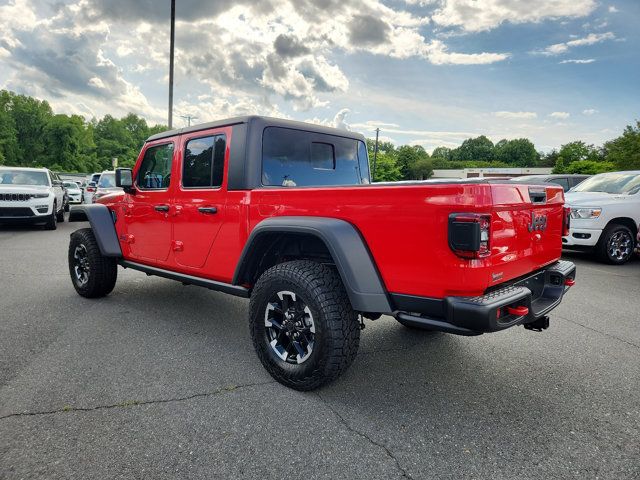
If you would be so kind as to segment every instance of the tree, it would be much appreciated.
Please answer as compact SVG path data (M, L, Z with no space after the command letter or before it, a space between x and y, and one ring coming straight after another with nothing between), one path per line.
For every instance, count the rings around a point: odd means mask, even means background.
M485 161L490 162L495 159L494 148L494 144L486 136L482 135L478 137L465 140L459 148L452 150L452 160L463 161Z
M567 166L576 161L584 160L601 161L603 158L600 150L593 145L588 145L582 141L575 141L562 145L558 154L558 158L562 159L563 163Z
M635 127L630 125L626 127L622 135L615 139L605 143L606 157L606 161L612 163L619 170L633 170L640 169L640 121L637 121Z
M43 139L43 135L44 129L50 119L53 115L52 109L46 101L41 101L34 98L23 95L16 95L9 91L9 110L13 118L16 131L17 141L20 147L17 163L24 166L36 166L42 162L45 151L45 145Z
M433 151L431 157L434 161L437 160L446 162L451 161L451 155L452 149L448 148L449 147L439 146L441 147L436 147Z
M422 179L424 173L428 173L428 170L423 172L424 168L428 165L432 170L428 154L422 146L416 145L406 145L399 147L396 151L396 161L404 180L417 179ZM418 168L418 164L420 164L421 168Z
M3 106L1 97L0 100L0 156L2 164L6 163L10 165L17 165L20 155L20 151L17 136L17 131L15 127L15 122L10 112Z
M44 160L43 165L55 170L74 172L85 172L96 167L95 146L82 118L76 115L70 116L60 114L52 117L48 122L43 131L43 138L46 150L46 154L41 158Z
M539 161L540 157L533 144L530 140L523 138L511 140L500 140L495 146L495 160L516 167L534 167Z
M540 159L537 164L538 167L554 167L559 157L558 150L554 149L549 152L545 154L546 153L539 152Z
M571 163L565 170L564 172L553 172L556 173L581 174L595 175L596 174L615 170L615 164L608 162L601 162L590 160L579 160Z
M393 181L397 181L402 179L402 175L399 167L397 164L395 156L390 153L378 151L375 173L373 180L374 182Z
M420 157L411 167L411 178L417 180L425 180L429 178L433 175L433 163L431 159L427 157Z

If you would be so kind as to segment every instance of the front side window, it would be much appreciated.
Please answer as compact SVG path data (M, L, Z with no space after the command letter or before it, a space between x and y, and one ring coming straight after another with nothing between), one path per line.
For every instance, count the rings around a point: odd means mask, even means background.
M192 139L187 142L185 152L183 165L182 184L184 188L213 188L222 186L226 145L226 138L224 134Z
M173 153L173 144L165 144L150 147L146 150L142 161L137 173L136 182L139 188L144 189L165 189L169 187L170 183L171 169Z
M355 185L363 183L360 170L358 151L359 140L330 135L279 127L268 127L264 130L263 137L262 168L262 184L268 186L282 186L289 187L304 186Z
M111 188L115 187L115 174L113 173L103 173L100 178L99 182L98 183L98 187L103 188Z

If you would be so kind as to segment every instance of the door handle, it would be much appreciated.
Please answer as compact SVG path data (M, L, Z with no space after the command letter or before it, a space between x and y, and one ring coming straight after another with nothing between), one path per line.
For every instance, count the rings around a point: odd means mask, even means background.
M215 207L199 207L198 210L200 213L205 214L216 214L217 212L217 208Z
M163 212L168 212L169 210L169 206L167 205L157 205L153 207L156 211Z

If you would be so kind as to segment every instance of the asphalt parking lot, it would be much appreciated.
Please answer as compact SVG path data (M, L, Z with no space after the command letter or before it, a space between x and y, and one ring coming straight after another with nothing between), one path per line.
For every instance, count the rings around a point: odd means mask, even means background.
M358 357L348 372L331 386L314 393L295 392L275 383L258 362L248 336L246 300L120 269L118 285L108 298L92 301L77 296L68 277L66 251L70 232L82 225L63 223L54 233L34 228L0 228L0 478L351 478L582 478L640 478L640 259L621 267L604 266L578 253L566 256L578 265L577 284L552 316L551 329L539 334L519 328L473 338L410 332L388 316L366 324Z

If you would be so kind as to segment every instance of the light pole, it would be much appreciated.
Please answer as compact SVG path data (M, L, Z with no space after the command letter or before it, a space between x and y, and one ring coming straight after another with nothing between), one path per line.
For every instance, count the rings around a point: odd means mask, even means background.
M376 136L374 152L373 173L372 178L372 182L375 181L376 163L377 163L378 145L379 135L380 129L376 127Z
M172 130L173 116L173 99L174 65L174 54L175 32L175 0L171 0L171 17L170 40L170 61L169 84L169 100L168 123L168 128Z
M185 119L189 122L188 123L189 128L191 125L191 121L194 120L198 119L198 117L190 115L181 115L181 118Z

